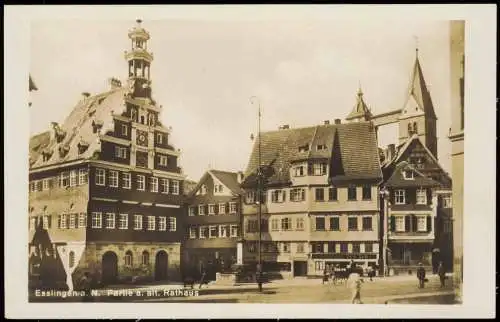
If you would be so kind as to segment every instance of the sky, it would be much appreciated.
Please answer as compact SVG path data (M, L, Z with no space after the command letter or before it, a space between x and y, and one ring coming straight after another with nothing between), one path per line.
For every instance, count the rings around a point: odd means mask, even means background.
M322 124L324 120L344 119L354 106L358 87L362 88L365 100L374 115L403 107L415 57L415 49L418 42L420 62L438 119L438 154L441 165L450 173L451 147L447 135L450 127L449 34L449 21L402 20L330 19L314 20L306 17L289 18L202 20L175 19L144 21L142 25L152 36L147 46L154 55L151 71L153 97L163 108L161 121L172 128L171 142L181 151L180 165L189 179L198 180L208 168L232 171L245 171L252 147L251 134L257 134L257 107L249 102L252 96L258 96L262 111L262 131L277 130L280 125L289 124L292 128ZM40 90L31 93L30 131L32 135L49 129L51 121L62 122L81 98L81 92L98 93L109 90L108 79L115 76L125 82L127 73L124 51L131 49L127 31L136 25L134 20L93 20L34 21L31 26L31 51L30 72ZM384 147L391 143L397 143L397 124L379 129L379 146Z

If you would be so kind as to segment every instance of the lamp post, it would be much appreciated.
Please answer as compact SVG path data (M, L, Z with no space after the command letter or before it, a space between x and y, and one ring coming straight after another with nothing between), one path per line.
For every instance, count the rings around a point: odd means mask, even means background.
M259 291L262 291L262 260L261 251L262 229L262 223L261 219L262 213L262 178L261 155L261 107L260 100L256 96L252 96L250 99L252 106L257 100L258 104L258 156L257 179L257 191L258 213L258 253L257 276L257 280Z
M387 205L389 197L389 191L383 186L380 191L381 200L383 204L382 207L383 216L382 239L383 242L382 247L382 253L383 275L386 276L388 275L388 261L387 257L388 239L388 215L387 211L388 209Z

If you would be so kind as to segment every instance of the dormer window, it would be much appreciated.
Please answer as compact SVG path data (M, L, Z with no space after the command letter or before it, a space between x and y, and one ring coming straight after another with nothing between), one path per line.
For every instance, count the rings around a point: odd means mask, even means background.
M403 171L404 178L407 180L413 180L414 178L414 172L410 170L407 170Z
M307 145L302 145L304 146L299 146L298 151L300 152L298 153L303 152L308 152L309 150L309 146Z
M85 152L89 146L90 145L86 142L82 140L78 143L78 153L81 154Z
M326 145L322 144L318 144L320 145L317 145L317 151L322 151L327 149Z

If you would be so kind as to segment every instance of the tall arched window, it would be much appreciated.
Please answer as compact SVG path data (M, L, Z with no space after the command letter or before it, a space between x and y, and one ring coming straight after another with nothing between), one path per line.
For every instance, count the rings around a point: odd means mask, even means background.
M69 266L70 268L74 267L75 263L75 254L72 250L69 254Z
M142 264L145 265L149 265L149 252L145 251L143 251L142 256Z
M133 265L133 256L131 251L130 250L125 253L125 266L129 266L129 267Z

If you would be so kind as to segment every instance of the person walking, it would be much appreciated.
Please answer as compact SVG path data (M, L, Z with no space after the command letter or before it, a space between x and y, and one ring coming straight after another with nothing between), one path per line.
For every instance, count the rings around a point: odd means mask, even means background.
M363 281L361 278L360 274L356 272L354 264L351 268L352 272L350 273L346 284L351 290L352 297L351 298L351 303L354 304L362 304L361 297L361 283L363 283Z
M201 289L203 283L205 283L205 280L206 272L205 268L202 268L202 272L200 280L199 289Z
M84 291L83 303L84 302L92 302L92 296L91 292L92 282L91 278L88 272L84 272L84 273L81 279L80 280L80 287L82 291Z
M445 287L446 272L442 261L439 262L438 270L437 270L440 280L441 286L440 286L441 288Z
M419 263L418 266L417 273L417 277L419 281L419 288L424 288L425 278L426 273L422 263Z
M326 267L325 267L323 271L323 275L322 284L325 284L323 283L328 282L329 277L329 273Z

